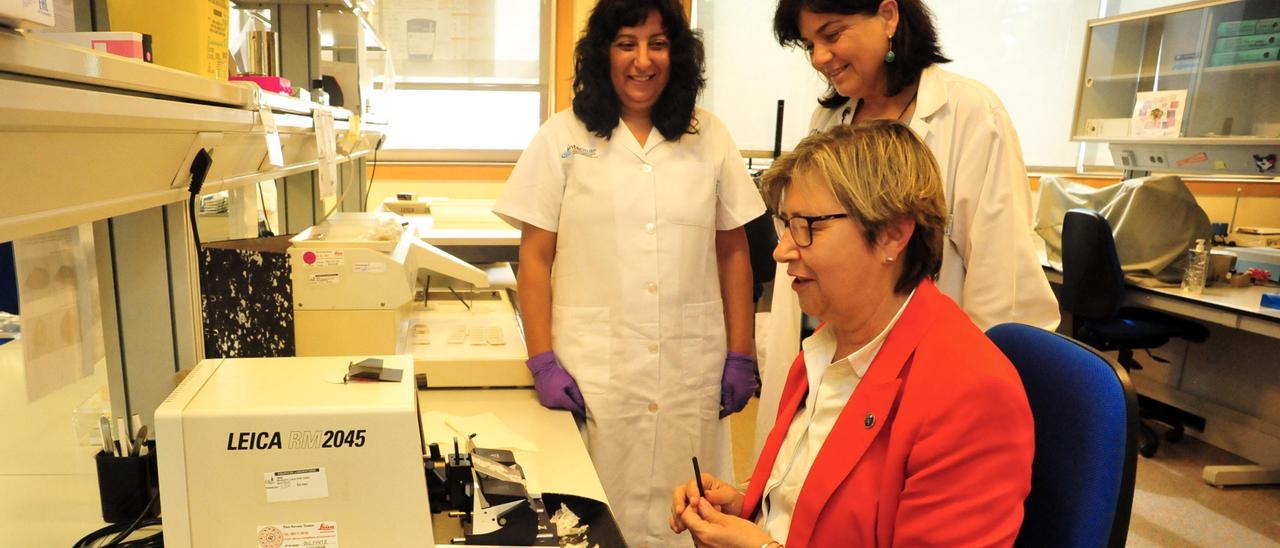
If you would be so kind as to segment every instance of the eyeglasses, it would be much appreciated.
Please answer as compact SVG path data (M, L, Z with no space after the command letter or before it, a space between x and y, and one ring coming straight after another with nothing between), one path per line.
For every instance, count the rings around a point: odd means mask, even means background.
M774 214L774 224L779 238L782 238L783 234L788 231L795 244L799 247L808 247L812 242L812 227L813 223L829 220L849 217L848 213L841 213L817 216L807 216L795 215L787 218Z

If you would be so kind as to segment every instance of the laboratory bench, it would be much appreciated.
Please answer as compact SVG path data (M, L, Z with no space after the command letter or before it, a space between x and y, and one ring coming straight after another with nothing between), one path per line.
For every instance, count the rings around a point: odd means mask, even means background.
M1192 295L1182 292L1180 287L1147 287L1130 284L1123 305L1159 310L1280 340L1280 310L1263 308L1260 304L1263 293L1280 293L1280 287L1256 285L1237 288L1221 284L1207 285L1200 295ZM1052 285L1057 286L1062 283L1062 273L1046 266L1046 276Z
M1262 466L1244 472L1250 477L1265 478L1264 484L1280 482L1280 377L1275 356L1280 355L1280 311L1260 307L1262 293L1280 291L1276 286L1229 287L1224 284L1208 285L1200 295L1184 294L1179 287L1146 287L1129 284L1122 305L1153 309L1199 321L1209 329L1211 335L1202 343L1190 343L1177 338L1149 353L1135 352L1134 356L1144 367L1131 373L1135 388L1140 393L1205 419L1205 429L1199 432L1187 430L1192 435ZM1063 275L1043 261L1048 279L1055 290L1060 290ZM1218 467L1205 468L1205 480L1229 482ZM1059 331L1070 335L1070 317L1065 313Z
M101 361L90 374L30 403L24 390L30 379L22 364L22 338L0 346L0 413L9 418L4 424L11 447L0 455L0 536L8 546L69 546L87 534L103 526L94 457L101 447L78 442L84 432L77 432L71 411L94 399L107 383ZM608 503L572 414L542 407L531 388L506 389L434 389L417 391L425 443L438 442L442 449L451 448L455 430L445 424L446 418L491 414L511 432L515 432L537 447L536 451L518 450L517 457L534 491L575 495ZM440 514L432 517L441 543L456 535L457 520Z

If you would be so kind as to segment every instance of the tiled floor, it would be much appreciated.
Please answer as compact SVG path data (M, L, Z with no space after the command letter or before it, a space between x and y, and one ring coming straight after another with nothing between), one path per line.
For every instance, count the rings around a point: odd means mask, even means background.
M1242 458L1189 437L1176 444L1162 444L1157 455L1150 459L1139 457L1135 495L1129 535L1129 547L1172 547L1193 546L1216 547L1280 547L1280 486L1216 488L1203 482L1201 476L1202 466L1220 464L1247 464Z
M1243 458L1188 437L1177 444L1163 444L1154 459L1139 458L1128 546L1137 548L1156 547L1280 547L1280 486L1216 488L1201 481L1201 470L1204 465L1248 463ZM733 417L735 471L740 481L747 479L754 464L751 441L756 413L756 399L745 410Z

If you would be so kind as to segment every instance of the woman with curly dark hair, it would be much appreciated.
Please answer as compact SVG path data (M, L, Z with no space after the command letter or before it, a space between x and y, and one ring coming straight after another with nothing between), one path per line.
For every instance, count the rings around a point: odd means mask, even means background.
M688 477L690 455L725 477L732 472L727 416L742 409L757 387L752 349L752 276L743 225L763 213L763 203L723 122L694 105L703 86L703 45L691 30L678 0L600 0L576 49L573 110L557 113L541 128L516 165L493 211L523 231L517 282L530 368L541 404L574 412L610 503L630 546L667 546L675 540L666 528L668 486Z

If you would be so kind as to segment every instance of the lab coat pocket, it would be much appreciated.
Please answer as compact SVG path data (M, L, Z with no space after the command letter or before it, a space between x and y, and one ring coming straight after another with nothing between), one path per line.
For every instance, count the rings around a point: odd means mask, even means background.
M561 364L574 378L582 393L600 394L608 391L613 360L610 325L610 309L606 307L585 307L553 306L552 321L552 346Z
M700 227L710 229L715 226L716 214L716 182L713 172L707 164L700 162L677 162L661 170L655 182L661 202L660 209L665 215L666 220L674 224Z
M681 350L681 368L684 380L688 388L695 391L719 389L727 350L723 305L721 300L710 302L684 305L682 313Z

